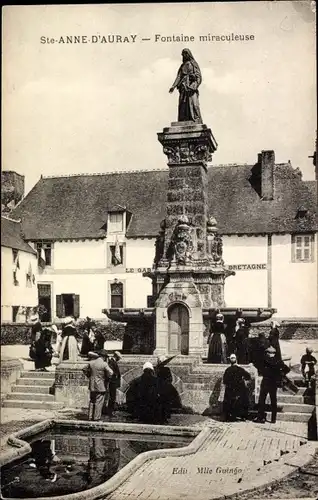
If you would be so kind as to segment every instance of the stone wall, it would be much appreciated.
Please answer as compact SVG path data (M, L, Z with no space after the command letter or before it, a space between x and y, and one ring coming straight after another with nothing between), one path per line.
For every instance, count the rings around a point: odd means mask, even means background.
M16 359L2 359L0 367L1 385L1 400L5 398L7 394L11 391L11 386L16 383L20 376L21 372L23 369L23 365L20 360Z
M181 411L188 413L210 414L219 413L222 401L222 378L227 365L217 365L203 364L197 356L178 356L169 363L172 376L172 382L180 397L182 405ZM76 363L64 362L57 366L56 372L55 391L56 401L72 408L87 408L89 399L88 382L82 371L86 362L80 361ZM120 363L122 382L117 394L117 400L120 405L124 405L126 401L126 393L132 381L142 374L142 366L147 360L155 365L157 360L156 356L134 355L125 355ZM246 366L245 368L251 373L252 379L254 379L254 367ZM255 402L251 393L251 403ZM254 382L250 385L254 388Z
M279 328L280 334L280 339L285 340L302 340L318 340L318 321L291 321L282 321ZM268 333L271 327L269 323L256 323L251 325L250 331L250 335L255 336L260 332Z

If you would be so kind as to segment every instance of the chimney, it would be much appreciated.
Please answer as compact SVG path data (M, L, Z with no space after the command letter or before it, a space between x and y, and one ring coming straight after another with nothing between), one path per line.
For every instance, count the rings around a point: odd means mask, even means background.
M273 150L263 150L258 156L258 160L260 165L261 175L261 198L266 201L274 199L274 178L275 158L275 154Z
M2 171L1 176L1 188L2 208L4 212L10 212L24 196L24 176L12 171Z

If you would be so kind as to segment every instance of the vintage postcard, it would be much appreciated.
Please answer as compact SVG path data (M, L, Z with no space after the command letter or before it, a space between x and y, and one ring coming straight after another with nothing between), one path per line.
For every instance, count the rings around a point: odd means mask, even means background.
M213 500L236 497L245 500L318 498L318 450L317 423L318 387L318 276L316 61L316 1L260 1L256 2L207 2L4 6L2 13L2 72L1 363L1 499Z

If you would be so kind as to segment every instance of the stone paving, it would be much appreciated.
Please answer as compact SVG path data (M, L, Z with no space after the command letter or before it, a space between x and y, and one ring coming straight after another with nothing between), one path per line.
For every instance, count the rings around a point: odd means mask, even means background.
M209 425L211 429L210 434L206 441L194 455L161 458L147 462L108 497L107 500L124 500L131 498L141 500L208 499L214 499L244 491L262 483L262 479L266 477L271 481L271 474L266 474L268 468L271 473L274 467L275 476L281 471L283 476L287 466L288 473L295 469L292 463L302 446L310 446L313 454L317 443L307 444L307 424L290 422L280 422L274 425L269 423L264 425L249 422L230 424L216 424L211 421L202 425Z

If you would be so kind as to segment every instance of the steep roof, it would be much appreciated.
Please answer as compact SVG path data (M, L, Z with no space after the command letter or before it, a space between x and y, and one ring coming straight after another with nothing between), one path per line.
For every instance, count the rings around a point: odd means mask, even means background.
M35 251L29 244L25 242L21 234L21 226L20 222L12 220L2 216L1 219L1 246L19 250L36 255Z
M21 217L23 222L23 231L27 240L48 239L91 238L104 237L108 211L112 210L118 205L125 207L132 214L127 231L127 237L154 236L158 233L160 221L165 217L165 207L168 182L168 169L161 170L120 172L105 174L41 178L31 191L13 212L17 216ZM208 170L208 195L209 213L216 218L221 234L242 234L316 231L317 227L316 214L317 200L313 184L302 181L298 172L289 164L279 164L275 166L274 201L262 201L258 187L259 180L255 174L255 165L211 166ZM299 206L305 206L308 214L303 218L296 218Z

